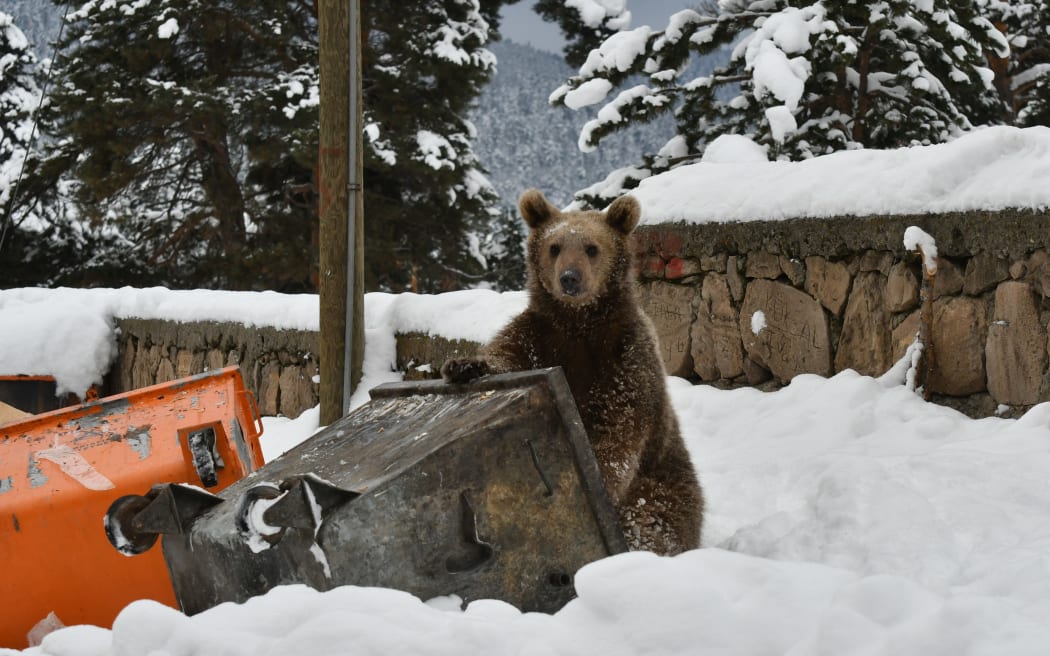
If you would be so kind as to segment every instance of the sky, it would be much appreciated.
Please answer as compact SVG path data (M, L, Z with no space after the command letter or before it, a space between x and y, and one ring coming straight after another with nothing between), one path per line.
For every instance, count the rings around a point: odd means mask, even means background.
M542 50L560 54L564 41L556 24L545 22L532 11L534 0L523 0L518 4L504 7L501 13L502 21L500 30L503 37L518 43L527 44ZM682 9L692 7L698 4L693 0L628 0L628 7L632 15L631 26L649 25L657 29L664 29L670 15Z

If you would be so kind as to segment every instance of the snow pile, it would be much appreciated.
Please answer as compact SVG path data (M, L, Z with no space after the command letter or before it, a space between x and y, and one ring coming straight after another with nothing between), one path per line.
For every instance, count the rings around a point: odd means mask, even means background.
M844 151L799 162L759 162L755 157L715 157L643 180L632 193L642 203L642 224L678 221L701 223L817 217L939 213L957 211L1017 208L1050 209L1050 128L994 127L975 131L946 144L891 150ZM736 138L735 152L744 152Z
M505 654L868 654L872 655L1043 654L1050 638L1050 478L1050 404L1037 405L1020 420L970 419L950 409L926 403L891 374L878 380L847 371L828 379L805 374L774 394L748 389L725 391L669 378L670 393L707 497L704 548L669 559L638 552L607 558L582 569L576 579L579 597L556 615L524 614L500 601L478 600L462 611L455 597L424 601L394 590L346 586L322 594L301 586L282 587L242 605L225 604L191 618L147 600L133 603L122 612L112 630L76 626L47 635L41 647L24 651L31 656L179 655L290 653ZM471 292L433 296L370 294L366 298L365 388L399 377L391 369L396 331L410 329L456 338L486 339L524 304L524 295ZM315 411L295 420L267 419L265 451L270 459L317 429ZM84 307L135 307L157 290L86 290L77 302ZM48 306L69 306L77 294L55 289L52 302L22 303L19 317L43 325ZM227 298L214 292L184 292L197 316L228 312ZM257 304L279 317L297 313L299 297L259 294ZM10 308L12 295L43 290L0 292L0 308Z
M273 292L183 291L160 288L136 289L59 289L23 288L0 291L0 375L49 375L55 378L59 395L70 392L81 396L93 384L101 382L116 354L114 320L121 318L155 319L180 322L203 321L236 322L249 326L268 326L280 329L318 330L319 316L317 295L286 295Z
M205 321L230 322L277 329L319 331L319 311L317 295L290 295L273 292L186 291L160 288L74 289L22 288L0 291L0 375L50 375L56 378L59 393L71 392L81 395L93 384L101 382L116 354L114 323L117 318L139 318L182 322ZM366 295L366 332L375 340L384 340L387 332L415 332L486 342L511 317L525 308L525 292L499 293L487 290L468 290L435 297L410 294L395 295L378 293ZM395 358L391 353L387 359L376 363L377 371L386 371L383 380L389 380ZM362 389L357 403L367 402L367 393Z

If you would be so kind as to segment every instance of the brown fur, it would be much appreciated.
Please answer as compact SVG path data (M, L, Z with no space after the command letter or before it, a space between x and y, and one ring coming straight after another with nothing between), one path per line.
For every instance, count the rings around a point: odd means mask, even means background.
M627 195L615 201L606 212L560 212L536 189L523 193L518 206L531 231L528 238L529 305L484 348L480 358L452 359L441 369L446 381L465 382L486 374L559 366L564 370L605 481L631 548L672 555L699 546L703 504L702 494L665 387L664 373L653 326L638 304L631 266L629 236L641 216L637 201Z

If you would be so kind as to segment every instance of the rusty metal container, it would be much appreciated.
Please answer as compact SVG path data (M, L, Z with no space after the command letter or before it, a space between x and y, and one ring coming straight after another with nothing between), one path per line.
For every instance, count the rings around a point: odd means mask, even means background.
M372 390L372 401L218 495L190 494L174 485L152 489L150 504L137 516L139 525L166 526L163 549L181 609L192 614L226 601L240 602L282 584L301 583L323 590L346 584L398 588L424 598L455 594L464 599L500 598L524 610L554 612L574 596L573 575L586 563L626 550L626 545L566 381L560 368L488 377L468 386L449 386L438 381L392 384Z
M182 482L218 491L263 465L258 439L262 428L252 395L246 390L237 367L228 368L170 382L39 415L0 427L0 598L0 647L26 648L28 630L52 612L65 625L86 623L108 627L121 609L134 600L148 597L174 606L175 596L160 552L133 559L114 551L102 526L107 511L117 498L162 482Z

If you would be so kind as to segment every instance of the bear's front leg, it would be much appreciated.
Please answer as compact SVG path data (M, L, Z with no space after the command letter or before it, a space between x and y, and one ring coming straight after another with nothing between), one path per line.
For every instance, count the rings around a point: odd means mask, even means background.
M459 384L469 383L491 373L492 369L487 361L482 358L451 358L442 366L441 371L442 378L448 383Z

